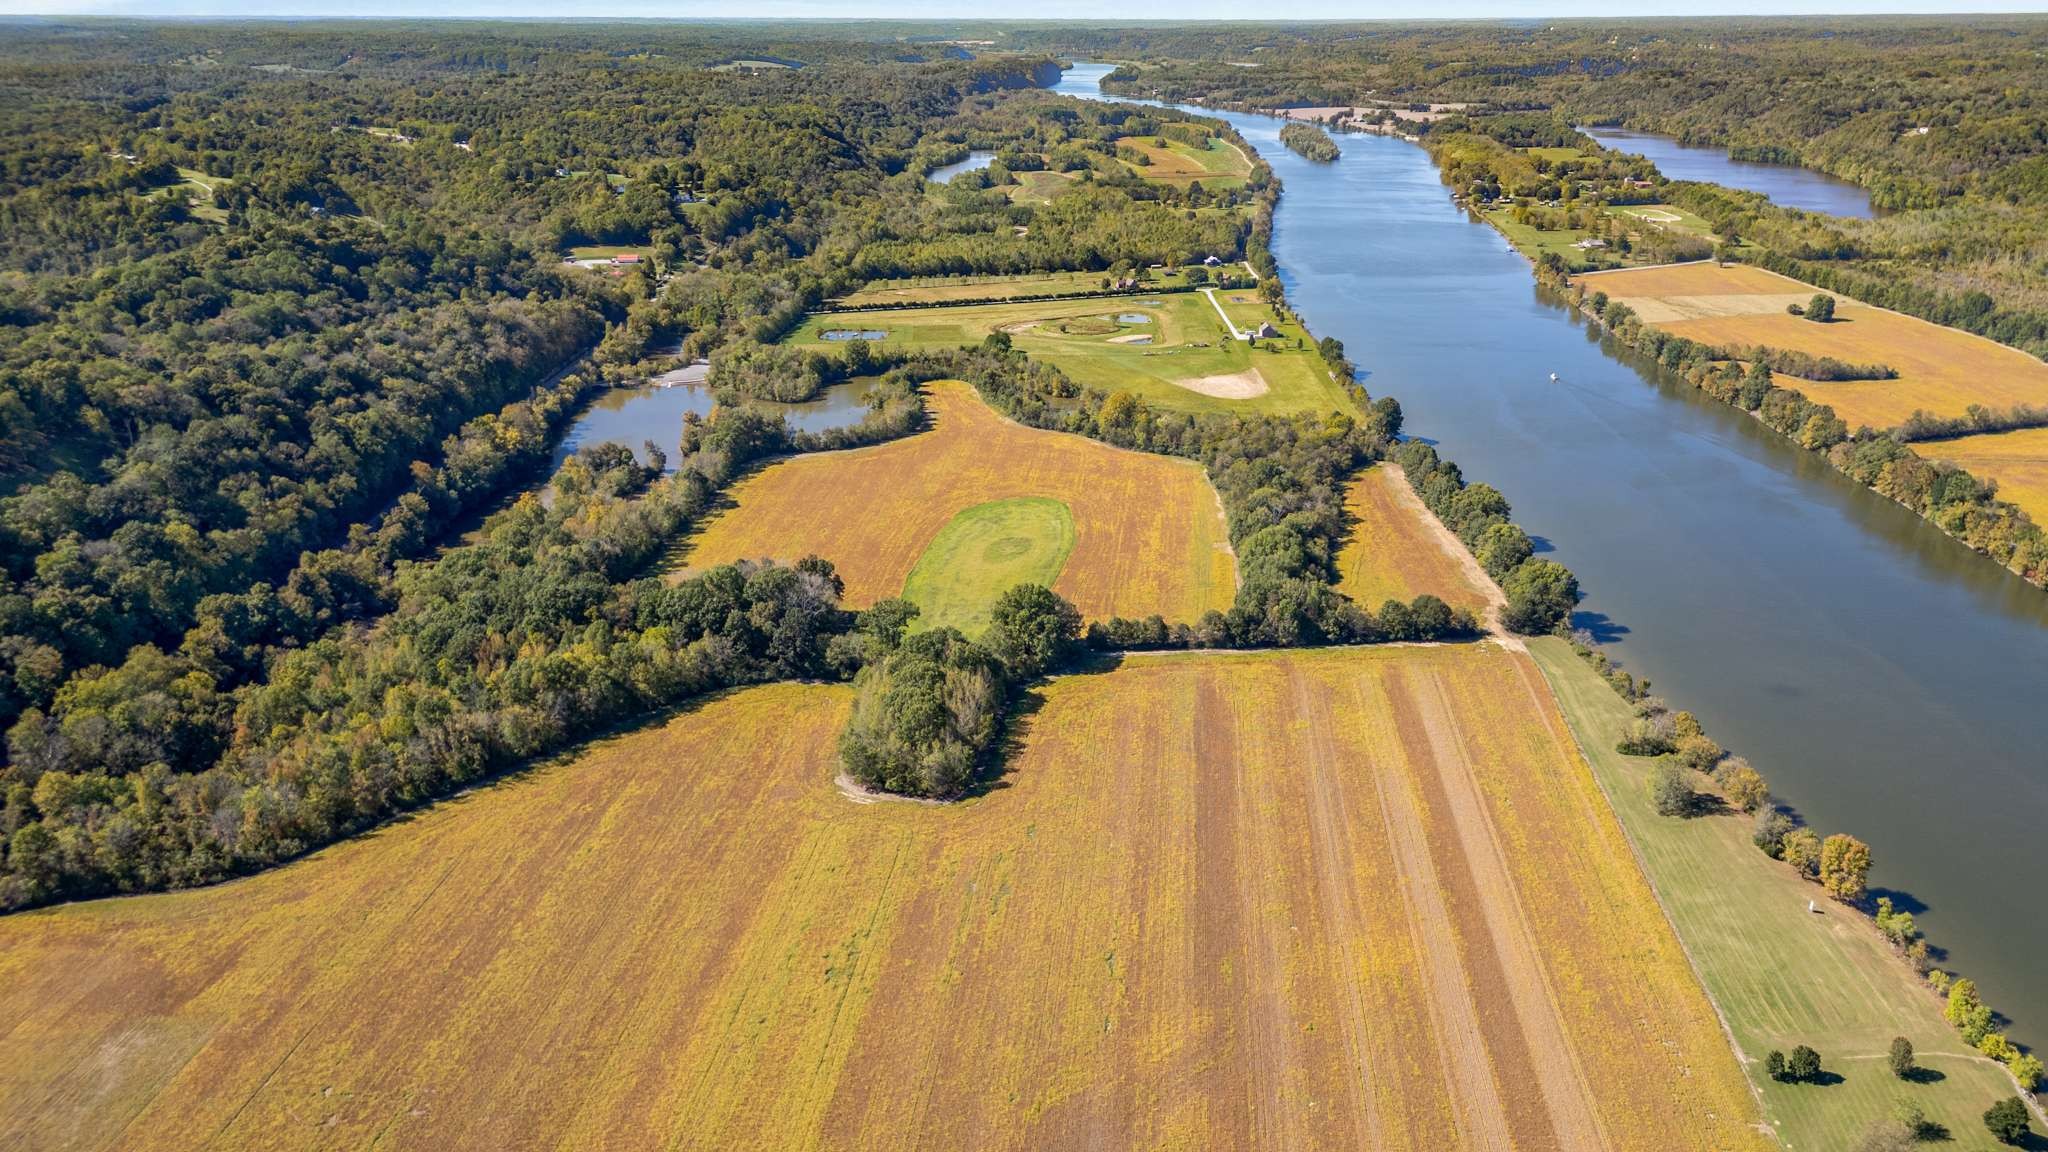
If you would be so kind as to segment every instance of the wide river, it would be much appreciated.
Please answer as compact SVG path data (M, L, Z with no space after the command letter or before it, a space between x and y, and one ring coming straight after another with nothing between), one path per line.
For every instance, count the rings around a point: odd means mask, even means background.
M1529 265L1494 232L1452 205L1425 151L1400 139L1343 133L1339 161L1318 166L1279 146L1277 119L1224 113L1284 181L1273 246L1290 299L1316 333L1342 339L1368 390L1401 400L1409 434L1430 439L1472 479L1494 483L1514 503L1517 519L1578 574L1588 594L1580 620L1663 697L1698 714L1713 737L1757 764L1779 796L1823 832L1850 831L1873 845L1873 884L1913 910L1955 970L1977 979L1990 1003L2013 1017L2015 1038L2048 1043L2048 916L2040 915L2048 845L2048 596L1953 542L1921 519L1843 478L1742 415L1601 339L1534 283ZM1056 90L1097 99L1104 66L1077 65Z

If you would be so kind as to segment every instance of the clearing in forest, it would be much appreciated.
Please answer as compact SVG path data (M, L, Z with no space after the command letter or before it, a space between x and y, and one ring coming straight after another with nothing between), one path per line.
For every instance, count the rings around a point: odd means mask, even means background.
M926 303L947 303L964 300L1021 300L1035 297L1090 294L1103 291L1111 276L1107 271L1059 271L1003 275L979 275L916 277L874 280L832 303L849 308ZM1183 272L1154 269L1147 271L1146 290L1186 287Z
M789 339L799 344L829 348L841 346L847 333L882 333L879 343L910 348L946 348L978 344L997 330L1008 334L1014 346L1059 367L1078 383L1106 391L1129 391L1156 405L1183 411L1278 414L1352 412L1356 406L1316 351L1307 331L1257 301L1255 290L1216 293L1237 327L1254 331L1260 322L1272 322L1279 335L1253 345L1234 339L1208 294L1191 292L945 307L882 309L812 315ZM1225 388L1214 383L1224 378L1240 381ZM1244 296L1249 303L1231 303L1231 296Z
M1221 138L1211 137L1206 148L1199 148L1179 140L1140 136L1120 138L1114 143L1143 155L1149 163L1141 165L1124 162L1131 171L1150 181L1183 187L1198 182L1209 191L1225 190L1241 186L1250 175L1251 165L1247 156L1235 145Z
M0 919L0 1143L97 1149L641 1147L690 1149L1186 1147L1759 1150L1770 1147L1730 1050L1620 832L1528 659L1488 645L1145 656L1043 685L1001 786L960 804L855 803L834 788L834 745L852 696L844 686L784 684L731 692L273 872L209 890L75 905Z
M1360 474L1347 489L1346 506L1351 531L1338 555L1339 590L1370 611L1391 599L1405 603L1424 593L1433 594L1455 608L1463 608L1483 616L1492 597L1471 575L1469 558L1454 540L1455 552L1445 544L1445 534L1415 494L1397 465L1379 464Z
M1648 789L1655 760L1614 751L1634 713L1561 639L1542 638L1528 642L1592 767L1740 1048L1769 1116L1788 1148L1818 1152L1851 1152L1872 1128L1891 1119L1896 1100L1911 1100L1950 1134L1940 1146L1958 1151L2000 1148L1987 1134L1980 1115L1991 1102L2013 1094L2013 1082L2001 1066L1970 1049L1942 1017L1943 1002L1884 940L1864 913L1832 903L1819 888L1757 850L1750 841L1751 818L1733 813L1682 819L1657 815ZM1768 1078L1762 1067L1768 1052L1802 1044L1816 1048L1833 1080L1825 1084L1782 1084ZM1885 1061L1892 1036L1907 1035L1926 1074L1910 1081L1893 1077ZM1695 787L1711 793L1711 781L1697 775Z
M1925 458L1951 461L1980 479L1997 480L1999 497L2024 509L2037 524L2048 526L2048 428L2036 428L1934 441L1913 442L1911 449Z
M925 589L978 577L992 581L1011 569L971 554L963 565L945 558L944 529L962 513L993 501L1036 498L1065 505L1072 540L1052 586L1091 619L1151 616L1192 623L1210 609L1227 610L1236 594L1235 562L1217 495L1194 462L1113 448L1080 436L1024 428L991 411L968 384L945 380L925 386L934 428L911 437L863 449L804 455L770 465L732 487L731 506L715 514L686 547L691 571L745 559L795 560L812 553L832 561L845 582L847 604L861 607L905 592L915 570L925 569ZM1006 589L992 583L952 592L941 603L988 603ZM1031 549L1047 557L1042 532Z
M1732 349L1760 345L1863 365L1882 364L1898 371L1896 379L1824 382L1778 374L1778 384L1829 406L1851 427L1893 428L1919 409L1941 417L1960 416L1972 403L2002 410L2018 405L2048 404L2048 364L1991 340L1862 303L1836 293L1836 320L1822 324L1786 313L1787 305L1805 305L1822 289L1758 268L1706 262L1588 274L1576 279L1588 292L1599 291L1630 306L1645 323L1707 345Z

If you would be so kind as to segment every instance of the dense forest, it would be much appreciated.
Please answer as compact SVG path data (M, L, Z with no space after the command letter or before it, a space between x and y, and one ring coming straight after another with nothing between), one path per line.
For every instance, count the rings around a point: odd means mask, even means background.
M1078 105L1035 90L1057 73L1044 53L971 53L906 27L407 24L192 25L30 21L11 25L0 49L0 680L0 837L7 845L4 903L203 880L289 854L672 691L659 687L497 690L496 658L523 679L536 658L583 636L652 547L687 524L704 495L608 455L565 470L546 508L517 503L479 540L450 551L451 534L535 479L566 419L589 394L662 358L720 355L728 400L817 387L770 357L775 390L749 389L744 363L821 300L883 274L1085 269L1264 254L1259 233L1275 192L1263 165L1243 187L1212 193L1141 182L1114 160L1122 135L1213 132L1156 112ZM684 471L711 476L789 441L736 411L709 431ZM795 657L729 663L662 673L698 685L815 670ZM1037 166L1069 173L1081 187L1049 204L1013 201L999 181ZM1000 149L1005 164L982 179L939 190L923 174L972 146ZM462 679L370 654L444 652L466 634ZM899 434L915 424L916 403L881 408L862 434ZM631 266L594 270L567 260L590 248L641 253ZM382 754L354 727L362 714L383 716ZM479 735L478 709L512 725Z

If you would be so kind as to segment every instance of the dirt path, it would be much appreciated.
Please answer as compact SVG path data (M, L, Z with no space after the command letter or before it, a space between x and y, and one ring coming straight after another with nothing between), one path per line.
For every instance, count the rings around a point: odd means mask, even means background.
M1501 963L1516 1021L1534 1059L1535 1076L1562 1149L1597 1150L1610 1147L1597 1115L1589 1082L1566 1035L1557 1002L1504 856L1506 850L1489 814L1442 683L1434 678L1415 686L1412 698L1423 727L1454 830L1477 888L1487 934Z
M1496 1086L1477 1007L1464 975L1451 914L1429 850L1425 817L1402 771L1375 763L1371 773L1400 883L1411 934L1429 985L1427 1003L1439 1039L1438 1054L1451 1094L1462 1148L1490 1152L1510 1152L1513 1146L1507 1115Z
M1233 340L1243 341L1248 339L1248 334L1242 330L1236 327L1222 307L1216 296L1216 288L1202 288L1202 292L1207 298L1230 333Z
M1443 551L1463 572L1470 583L1487 600L1482 623L1490 635L1510 651L1527 652L1525 641L1507 629L1502 620L1507 602L1504 594L1461 541L1423 503L1399 465L1387 460L1378 466L1392 470L1396 483L1390 485L1395 501L1414 514L1429 531Z

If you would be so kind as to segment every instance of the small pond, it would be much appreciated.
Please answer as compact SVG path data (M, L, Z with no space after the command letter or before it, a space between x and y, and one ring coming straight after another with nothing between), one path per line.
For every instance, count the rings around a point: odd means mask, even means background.
M599 396L580 414L556 446L549 468L550 476L570 456L583 447L608 442L626 445L644 462L643 442L652 439L668 453L671 472L679 461L682 421L686 414L708 415L716 404L704 376L705 368L700 365L663 375L647 385L615 388ZM817 432L858 424L867 413L867 401L878 382L870 377L828 387L818 399L795 404L762 403L758 406L781 414L794 430Z
M991 150L976 150L970 152L966 159L936 168L927 174L927 181L943 184L948 183L962 173L987 169L995 160L995 152Z
M1150 323L1150 316L1142 313L1124 313L1117 316L1118 322L1124 324L1143 324Z

